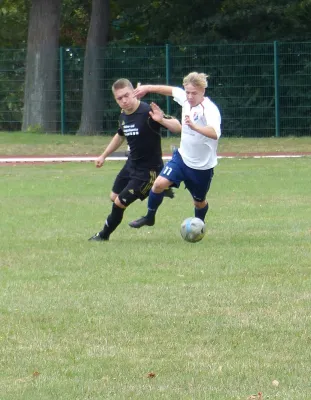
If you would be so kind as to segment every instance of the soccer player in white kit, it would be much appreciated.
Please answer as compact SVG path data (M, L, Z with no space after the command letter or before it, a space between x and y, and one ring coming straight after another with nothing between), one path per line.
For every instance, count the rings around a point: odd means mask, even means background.
M208 203L206 199L214 173L214 168L217 164L217 148L219 139L221 135L221 116L218 108L205 94L208 76L204 73L192 72L183 78L183 89L165 85L141 85L134 90L134 95L140 98L151 92L173 97L175 101L182 106L182 128L180 146L173 154L172 158L163 168L153 185L148 197L148 212L145 216L129 223L132 228L139 228L145 225L153 226L155 222L155 217L158 207L162 204L164 190L172 186L178 188L183 181L192 196L194 205L194 216L204 221L208 208Z

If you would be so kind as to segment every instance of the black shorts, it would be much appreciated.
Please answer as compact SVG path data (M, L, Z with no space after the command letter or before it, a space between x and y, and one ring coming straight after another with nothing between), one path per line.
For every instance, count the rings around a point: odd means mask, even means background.
M143 200L147 198L150 190L156 178L159 174L163 166L163 162L155 168L151 168L144 167L140 168L136 166L133 166L131 162L128 159L125 164L121 170L118 174L114 182L112 190L114 193L119 194L124 191L128 191L133 192L139 200Z

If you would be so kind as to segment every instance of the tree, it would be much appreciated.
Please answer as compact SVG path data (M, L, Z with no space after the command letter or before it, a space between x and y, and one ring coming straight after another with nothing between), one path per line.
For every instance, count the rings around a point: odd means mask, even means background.
M23 121L22 128L24 131L30 128L39 128L46 132L53 132L57 131L57 75L58 71L57 68L60 22L61 0L32 0L29 19L26 68Z
M103 79L104 75L104 48L108 42L109 20L109 0L92 0L92 5L91 20L87 38L86 50L84 60L83 90L82 113L80 126L77 135L84 135L98 133L102 131L102 119L104 103Z

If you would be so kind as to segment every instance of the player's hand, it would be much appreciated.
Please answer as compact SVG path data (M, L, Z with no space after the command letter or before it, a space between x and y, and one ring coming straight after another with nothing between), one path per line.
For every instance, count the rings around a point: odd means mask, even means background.
M98 168L102 167L105 161L105 159L102 155L100 156L95 160L95 164L96 168Z
M133 95L137 98L139 99L145 96L148 92L148 85L142 85L139 83L138 82L136 89L134 89Z
M195 125L194 124L191 120L189 115L186 115L185 118L185 124L187 125L192 129L193 129Z
M149 113L153 120L160 123L162 122L164 114L160 107L155 103L153 102L150 104L151 110Z

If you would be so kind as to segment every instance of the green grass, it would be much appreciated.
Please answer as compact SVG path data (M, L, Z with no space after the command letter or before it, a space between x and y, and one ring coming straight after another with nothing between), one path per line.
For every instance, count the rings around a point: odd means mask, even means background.
M310 158L278 160L270 159L220 160L209 196L210 206L206 237L200 243L192 244L182 241L179 232L180 222L193 213L190 196L183 188L177 190L175 200L165 199L160 209L155 227L137 230L129 229L127 222L145 213L146 202L134 204L127 210L122 224L107 243L91 243L86 240L101 227L111 207L108 197L113 179L121 164L117 162L106 163L104 169L96 170L92 163L62 164L39 166L5 166L0 168L1 237L0 260L0 399L4 400L169 399L246 400L249 395L262 392L265 399L310 400L311 340L310 329L311 257ZM276 378L280 383L277 388L271 384Z
M101 153L111 138L108 136L90 136L52 135L33 133L9 132L0 132L0 155L12 156L21 155L25 156L38 155L96 155ZM311 152L311 136L306 137L264 138L226 138L224 134L219 143L219 152L234 152L238 153L249 152L282 152L286 151L291 152ZM171 146L179 144L179 136L173 136L169 138L164 138L162 142L163 152L167 153L171 151ZM125 150L127 145L123 144L120 150Z

